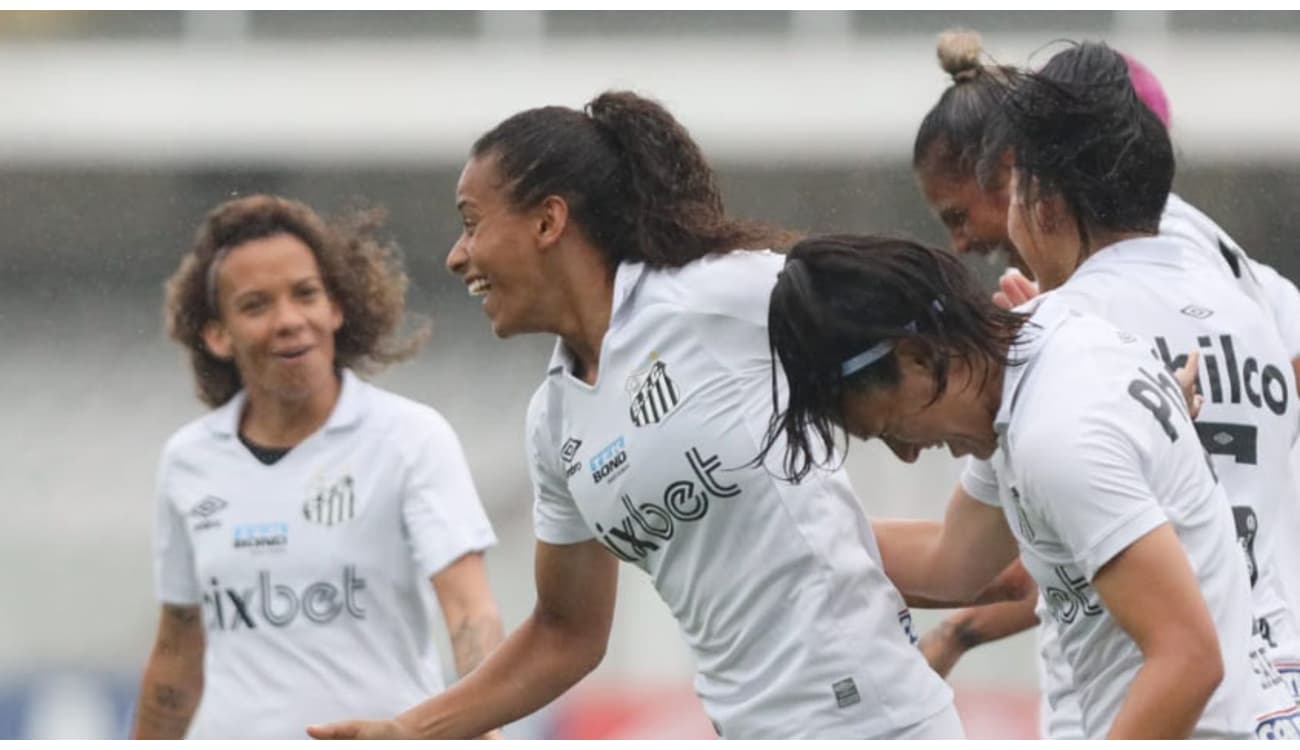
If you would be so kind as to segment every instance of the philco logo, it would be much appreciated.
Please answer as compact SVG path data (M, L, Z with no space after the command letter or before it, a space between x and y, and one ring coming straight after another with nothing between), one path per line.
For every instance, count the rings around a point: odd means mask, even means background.
M242 524L233 527L233 548L238 549L247 549L254 552L271 551L282 551L287 547L288 539L288 524L283 522L274 522L270 523Z
M567 478L571 477L581 469L581 462L574 462L578 449L582 446L582 441L578 439L569 437L562 446L560 454L564 463L567 464L565 473Z
M590 469L594 483L598 484L607 479L622 473L627 467L627 454L624 448L624 437L620 436L592 457L589 462Z
M334 526L350 520L356 515L356 497L354 481L349 474L304 501L303 514L306 520L325 526Z
M634 426L640 427L660 422L680 403L680 394L675 384L667 373L666 364L662 361L656 361L639 383L635 375L629 382L629 387L632 397L629 413Z
M220 521L213 516L228 507L228 502L215 496L206 496L190 509L188 515L199 520L192 530L196 532L220 526Z

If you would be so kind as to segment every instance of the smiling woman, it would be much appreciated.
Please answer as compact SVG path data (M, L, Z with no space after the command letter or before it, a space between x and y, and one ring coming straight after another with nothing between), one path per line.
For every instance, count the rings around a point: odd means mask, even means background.
M973 455L941 523L872 521L886 572L904 594L950 600L966 599L990 583L1018 555L1048 604L1079 697L1083 735L1092 738L1248 737L1256 732L1256 715L1295 704L1278 680L1261 685L1253 673L1267 676L1251 643L1251 589L1224 490L1208 466L1180 390L1144 340L1072 309L1056 293L1014 313L994 306L953 256L910 242L855 235L810 238L793 247L772 293L768 335L790 387L786 408L775 398L764 451L784 445L786 474L799 478L836 457L837 431L884 439L900 458L911 462L922 448L945 442L955 455ZM780 393L780 373L773 365L773 394Z
M481 552L496 541L479 502L456 434L436 411L365 383L352 371L405 358L420 342L395 336L404 309L406 280L392 248L374 239L380 215L363 213L329 224L303 203L261 194L224 203L210 213L168 287L168 331L189 351L200 398L214 410L175 433L164 448L157 481L155 574L162 615L155 647L146 667L133 732L135 738L302 738L302 725L340 711L395 710L443 686L428 624L432 614L419 590L431 585L447 623L460 674L468 673L502 637L499 617L485 578ZM333 658L341 648L357 658Z

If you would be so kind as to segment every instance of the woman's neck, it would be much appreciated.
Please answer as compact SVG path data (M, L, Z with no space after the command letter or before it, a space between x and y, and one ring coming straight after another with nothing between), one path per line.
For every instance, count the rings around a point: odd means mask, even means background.
M565 312L561 316L555 330L575 359L574 375L590 385L594 385L598 378L601 347L612 316L615 271L602 263L582 265L579 273L568 278L575 280L560 291Z
M341 390L341 379L334 373L323 386L313 390L304 398L286 398L280 393L249 388L247 401L240 419L240 432L248 440L262 446L280 448L294 447L321 428L328 419L338 401Z

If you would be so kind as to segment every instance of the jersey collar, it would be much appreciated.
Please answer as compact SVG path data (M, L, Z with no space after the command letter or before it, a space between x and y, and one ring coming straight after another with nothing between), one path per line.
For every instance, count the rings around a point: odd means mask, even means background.
M339 398L324 427L328 431L347 428L358 424L365 417L368 386L349 369L343 368L341 374L341 382ZM209 414L206 420L206 425L213 434L225 438L233 437L238 431L239 421L246 399L246 391L241 390L226 403Z
M623 262L618 267L615 275L609 325L602 342L608 338L610 332L622 324L632 308L631 300L646 270L645 264L640 262ZM567 371L572 371L575 363L572 354L561 339L557 338L548 369L548 376Z
M1088 257L1076 270L1063 286L1068 287L1075 279L1102 272L1107 268L1117 264L1141 263L1185 267L1188 255L1184 241L1164 236L1151 236L1124 240L1107 246Z
M1016 308L1016 312L1029 314L1030 318L1022 329L1021 338L1011 347L1008 357L1014 364L1007 367L1004 374L1001 403L994 420L994 430L1000 435L1004 435L1011 419L1022 381L1034 364L1046 341L1067 318L1075 314L1063 301L1057 300L1052 292L1048 292Z

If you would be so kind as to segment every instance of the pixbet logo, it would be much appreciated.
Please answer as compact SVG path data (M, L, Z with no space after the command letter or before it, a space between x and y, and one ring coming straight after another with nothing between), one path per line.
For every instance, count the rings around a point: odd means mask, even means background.
M365 619L365 611L358 600L359 593L365 589L365 580L357 575L355 566L345 566L342 572L341 586L332 582L318 581L308 584L299 590L287 585L272 582L271 571L259 571L257 585L244 588L223 587L217 578L210 578L210 588L202 597L208 617L207 628L215 631L254 629L261 624L282 628L291 625L300 615L312 623L328 624L345 612L355 619Z

